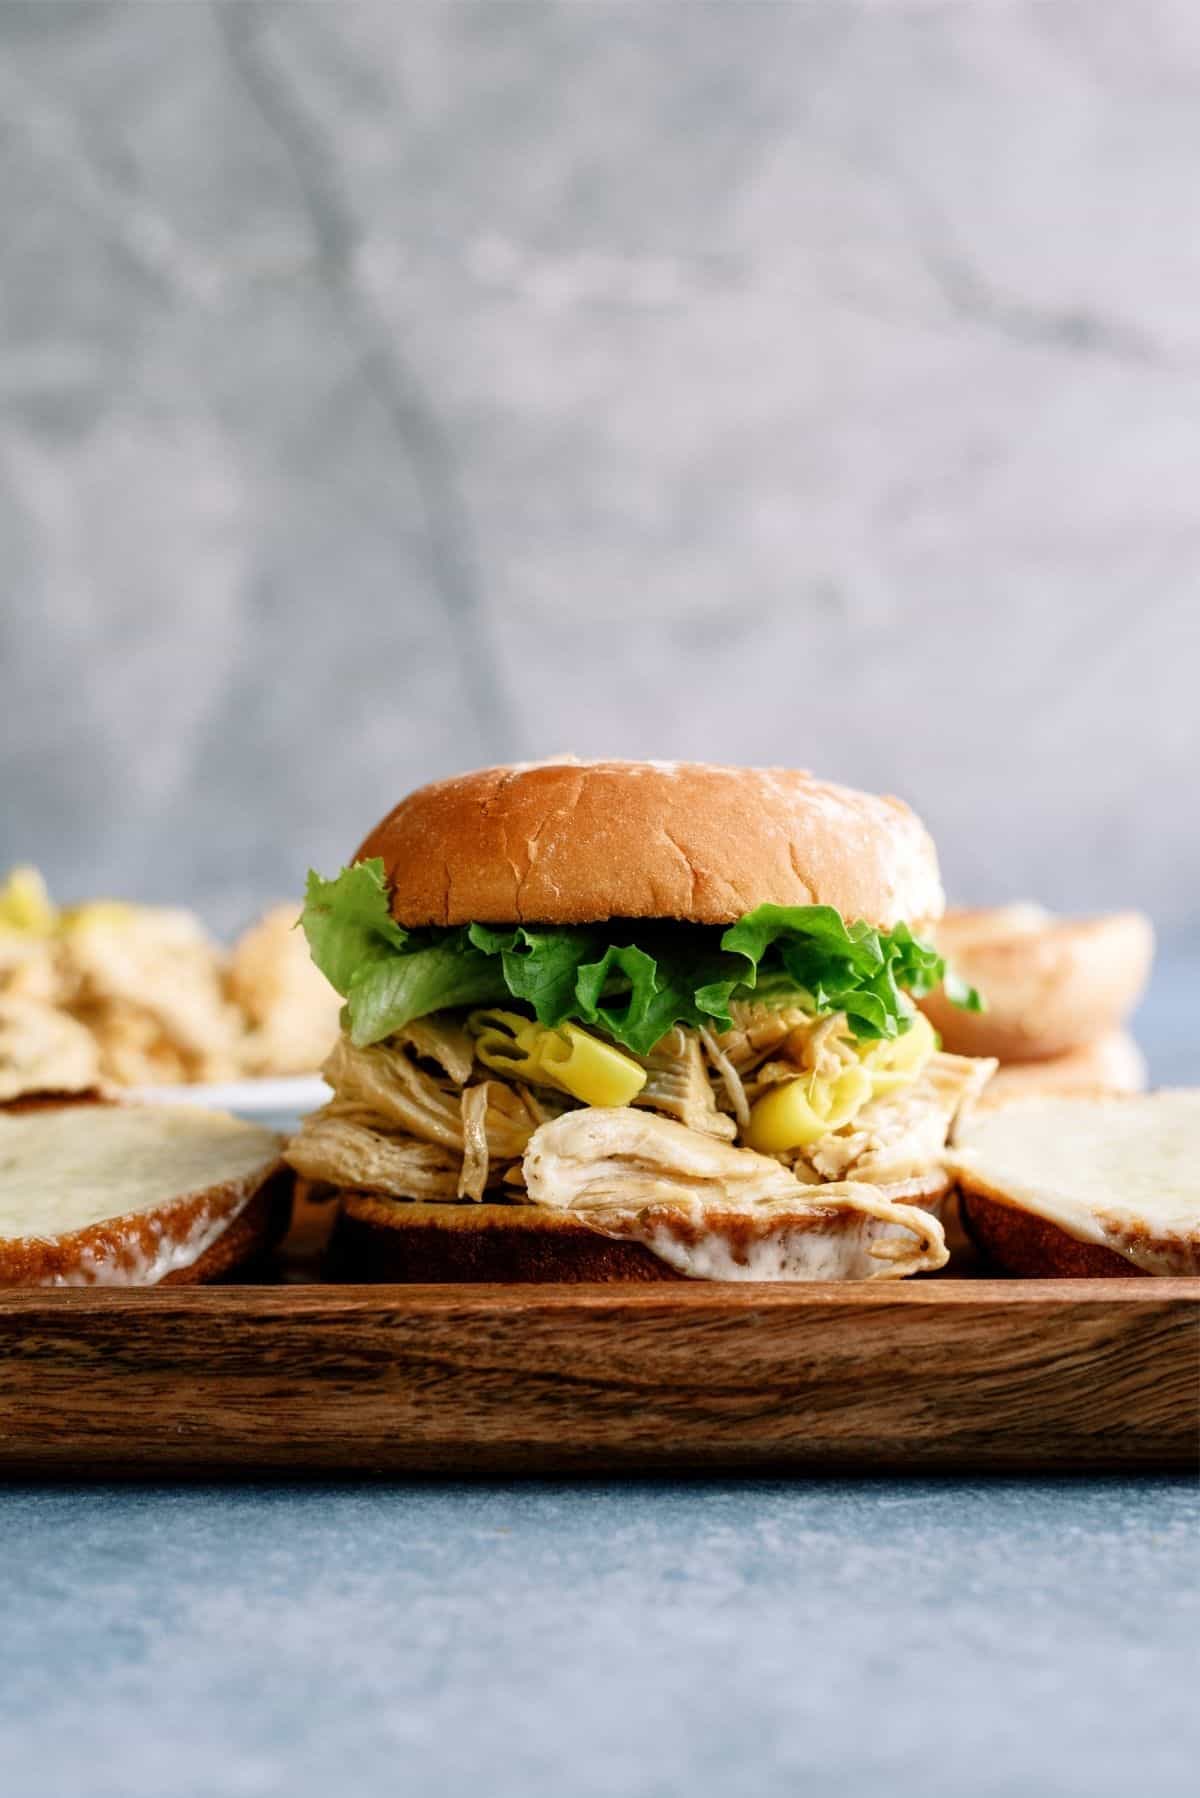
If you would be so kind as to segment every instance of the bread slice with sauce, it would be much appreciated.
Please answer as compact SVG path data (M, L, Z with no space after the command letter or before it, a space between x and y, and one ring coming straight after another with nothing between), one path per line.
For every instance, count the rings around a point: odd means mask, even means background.
M0 1108L0 1286L49 1286L189 1284L216 1279L248 1263L283 1235L290 1211L293 1177L280 1160L280 1139L272 1132L227 1115L188 1106L159 1107L115 1103L93 1093L26 1096Z
M1003 1271L1025 1277L1107 1277L1137 1274L1200 1278L1200 1090L1165 1090L1147 1095L1077 1094L1016 1100L995 1110L977 1109L961 1127L946 1165L958 1181L964 1224L980 1249Z

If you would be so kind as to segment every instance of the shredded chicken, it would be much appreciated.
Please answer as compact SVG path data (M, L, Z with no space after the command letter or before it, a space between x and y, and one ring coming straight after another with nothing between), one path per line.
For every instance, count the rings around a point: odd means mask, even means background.
M845 1014L838 1012L821 1018L804 1026L794 1028L789 1034L786 1046L793 1063L823 1079L833 1079L856 1059L854 1044Z
M0 1101L7 1101L23 1093L41 1090L74 1091L93 1085L99 1077L99 1052L89 1032L79 1022L33 999L0 993Z
M859 1179L888 1184L911 1180L921 1172L938 1165L957 1114L982 1090L997 1063L939 1053L932 1056L914 1083L868 1103L847 1126L816 1141L799 1158L825 1180Z
M710 1081L705 1070L698 1038L677 1025L666 1034L642 1062L647 1071L647 1083L633 1103L639 1107L662 1113L703 1134L730 1140L736 1135L736 1128L731 1119L718 1109Z
M305 1119L301 1129L287 1147L287 1160L304 1178L343 1187L360 1188L396 1197L423 1200L450 1200L458 1196L462 1162L461 1154L441 1146L402 1136L389 1136L365 1123L331 1113L330 1107Z
M464 1088L461 1094L461 1115L464 1152L458 1187L458 1197L480 1201L487 1184L489 1168L489 1152L486 1126L491 1082Z
M230 954L225 977L227 991L246 1023L246 1032L238 1049L243 1068L251 1074L283 1074L306 1073L319 1066L337 1037L341 998L313 963L304 934L298 929L295 904L283 904L270 908L238 941Z
M744 1129L749 1122L750 1108L741 1077L711 1031L706 1026L699 1029L700 1041L714 1071L721 1080L738 1129Z
M66 936L74 990L63 1000L68 1009L91 1028L101 1044L102 1073L117 1080L137 1082L168 1078L177 1063L181 1080L234 1078L240 1071L238 1048L243 1029L241 1017L226 997L210 941L198 920L185 910L96 906L84 908Z
M578 1209L592 1204L639 1203L716 1191L722 1199L756 1203L773 1196L791 1196L797 1187L793 1176L774 1159L709 1137L674 1121L625 1107L580 1109L538 1129L523 1157L527 1187L534 1202Z
M729 1279L894 1278L944 1265L947 1256L941 1224L919 1207L897 1204L866 1183L806 1188L775 1160L707 1138L677 1123L624 1108L574 1111L538 1129L525 1154L524 1167L529 1194L534 1203L569 1209L601 1234L637 1240L689 1277Z
M342 1036L322 1070L336 1094L332 1104L343 1115L369 1115L391 1134L402 1131L421 1141L434 1143L461 1154L464 1146L463 1115L459 1089L449 1081L439 1081L401 1049L385 1044L359 1049ZM487 1097L485 1124L488 1154L507 1161L520 1155L534 1129L542 1119L543 1109L530 1104L527 1089L489 1080L482 1085Z
M474 1047L472 1038L465 1028L440 1013L410 1022L391 1037L391 1043L411 1047L418 1057L431 1061L442 1068L449 1080L457 1086L465 1086L470 1079L474 1063Z
M733 1027L717 1037L721 1051L741 1075L753 1069L785 1043L793 1031L813 1029L814 1018L798 1007L734 1001L729 1008Z

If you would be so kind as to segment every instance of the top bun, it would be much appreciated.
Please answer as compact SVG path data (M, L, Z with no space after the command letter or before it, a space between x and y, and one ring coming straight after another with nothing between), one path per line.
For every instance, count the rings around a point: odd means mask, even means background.
M408 795L368 836L355 859L382 858L392 894L392 915L405 926L532 922L570 924L621 918L661 918L713 925L729 924L760 904L833 906L847 919L888 927L902 919L918 924L938 918L944 906L935 849L923 825L903 802L821 782L805 771L662 762L562 760L474 771L435 783Z

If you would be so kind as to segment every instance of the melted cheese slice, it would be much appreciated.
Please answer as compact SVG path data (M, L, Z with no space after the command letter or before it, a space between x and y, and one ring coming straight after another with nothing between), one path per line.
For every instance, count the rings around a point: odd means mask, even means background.
M191 1108L85 1105L0 1116L0 1240L59 1237L154 1209L264 1171L278 1158L278 1138L270 1131L226 1115ZM234 1212L226 1207L218 1223L225 1228ZM192 1259L208 1245L201 1242Z
M1069 1097L1020 1100L991 1112L977 1111L962 1129L945 1165L971 1190L1049 1222L1077 1240L1111 1249L1149 1274L1200 1276L1200 1091L1167 1091L1147 1096L1101 1098Z

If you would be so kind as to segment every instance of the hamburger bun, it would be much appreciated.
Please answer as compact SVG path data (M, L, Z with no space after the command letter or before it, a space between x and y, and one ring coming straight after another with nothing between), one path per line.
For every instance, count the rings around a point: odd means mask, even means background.
M646 1282L685 1278L640 1241L603 1235L583 1221L579 1213L555 1206L521 1203L417 1202L346 1189L339 1194L340 1205L326 1266L334 1278L372 1283L515 1282ZM921 1208L940 1221L953 1184L940 1168L924 1178L882 1189L891 1200ZM813 1188L810 1195L819 1202L820 1188Z
M28 1096L0 1108L0 1286L190 1284L222 1277L254 1259L283 1235L290 1211L292 1176L280 1160L277 1136L225 1114L195 1108L120 1105L93 1094Z
M650 1282L683 1278L641 1244L604 1238L567 1211L522 1204L463 1204L396 1201L362 1192L344 1192L329 1252L329 1271L337 1278L379 1283L512 1282Z
M993 1074L978 1103L988 1107L1039 1094L1112 1092L1134 1093L1146 1090L1147 1068L1143 1054L1129 1033L1117 1030L1094 1043L1042 1061L1008 1063Z
M939 949L952 970L980 990L988 1009L979 1014L953 1007L941 987L920 1002L950 1053L996 1058L1003 1062L1030 1062L1060 1056L1111 1035L1125 1024L1144 992L1153 956L1153 929L1146 916L1132 911L1085 919L1056 918L1034 906L1021 905L989 910L950 910L932 933Z
M964 1225L981 1250L1005 1272L1034 1278L1142 1274L1184 1277L1200 1276L1200 1188L1194 1171L1200 1163L1200 1091L1165 1091L1148 1095L1081 1094L1023 1099L995 1109L974 1111L961 1128L946 1165L958 1180Z
M354 859L382 858L397 922L409 927L522 922L577 924L616 918L657 918L726 926L760 904L834 906L845 918L887 927L901 920L919 924L940 917L944 902L933 843L917 817L899 799L878 797L823 782L803 771L657 762L561 761L485 769L440 781L408 795L369 835Z

